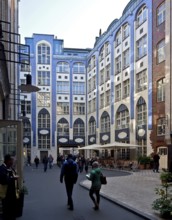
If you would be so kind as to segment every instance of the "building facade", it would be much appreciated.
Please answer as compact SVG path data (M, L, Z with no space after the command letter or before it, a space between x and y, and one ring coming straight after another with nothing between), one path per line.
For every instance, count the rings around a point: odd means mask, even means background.
M137 156L144 155L150 155L154 152L159 152L163 157L161 163L162 167L167 168L167 157L168 153L167 146L167 139L170 139L170 128L167 136L167 117L170 124L171 122L171 104L165 95L167 90L171 91L170 82L166 88L166 77L170 67L170 57L167 61L165 54L171 51L165 51L165 45L170 43L167 39L171 13L165 13L167 7L166 1L131 0L124 9L120 19L114 19L105 32L99 34L92 49L72 49L63 47L63 40L59 40L54 35L39 34L35 34L30 38L26 38L26 44L30 46L31 68L31 72L33 83L41 89L38 93L25 97L28 102L29 110L28 114L30 126L30 137L28 142L32 157L32 160L37 154L41 159L44 154L52 154L55 159L59 152L63 154L69 152L78 153L78 149L82 151L82 146L96 144L102 145L115 142L129 143L140 146L137 149ZM117 153L120 159L131 159L131 152L129 148L120 148ZM114 150L100 150L98 156L114 156ZM21 79L24 80L24 71ZM167 77L171 77L170 72ZM168 22L164 21L168 18ZM87 156L91 156L88 152Z

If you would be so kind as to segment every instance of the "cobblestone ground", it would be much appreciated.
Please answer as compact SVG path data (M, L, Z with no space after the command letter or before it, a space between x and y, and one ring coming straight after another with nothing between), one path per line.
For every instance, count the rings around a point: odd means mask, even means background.
M155 193L155 188L161 186L161 182L159 177L160 175L159 173L155 173L150 170L142 170L144 171L133 172L133 174L131 175L126 176L110 177L107 178L108 184L104 186L102 186L101 193L105 196L114 201L126 206L127 207L136 210L149 216L153 219L157 220L161 219L157 213L152 209L152 202L158 197ZM84 186L89 187L90 185L90 181L86 180L83 182Z

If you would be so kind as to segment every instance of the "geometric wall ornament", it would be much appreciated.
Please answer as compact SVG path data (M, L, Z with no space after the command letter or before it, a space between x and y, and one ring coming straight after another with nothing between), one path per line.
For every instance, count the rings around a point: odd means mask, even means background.
M43 135L45 135L49 134L49 131L47 130L40 130L39 133Z
M84 140L81 138L76 138L75 141L77 143L82 143Z
M59 142L64 143L65 143L69 140L66 138L61 138L60 137Z
M118 135L119 138L122 139L127 137L127 133L125 132L120 132Z
M95 137L91 137L90 140L91 144L92 143L95 141Z
M103 141L107 141L109 138L109 136L107 135L103 135L102 138Z
M138 136L140 136L141 137L145 135L146 131L143 129L139 129L138 132Z

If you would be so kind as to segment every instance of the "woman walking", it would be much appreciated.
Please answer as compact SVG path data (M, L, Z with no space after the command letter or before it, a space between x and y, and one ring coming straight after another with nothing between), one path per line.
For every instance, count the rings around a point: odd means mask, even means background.
M91 187L89 191L89 195L92 200L94 204L94 205L93 209L96 210L100 209L99 208L100 200L100 194L101 184L100 177L102 174L97 161L95 161L94 163L93 161L92 168L92 172L91 170L90 175L86 175L88 179L92 182L91 185ZM94 195L95 193L95 197Z

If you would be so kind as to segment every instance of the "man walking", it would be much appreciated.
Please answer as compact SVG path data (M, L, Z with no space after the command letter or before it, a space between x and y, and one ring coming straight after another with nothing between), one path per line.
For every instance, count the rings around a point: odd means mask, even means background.
M72 196L73 188L74 185L77 181L78 176L77 165L73 158L72 154L69 154L67 158L64 162L61 169L60 180L61 183L63 183L63 178L64 178L66 190L67 195L68 199L67 203L69 211L74 209Z

